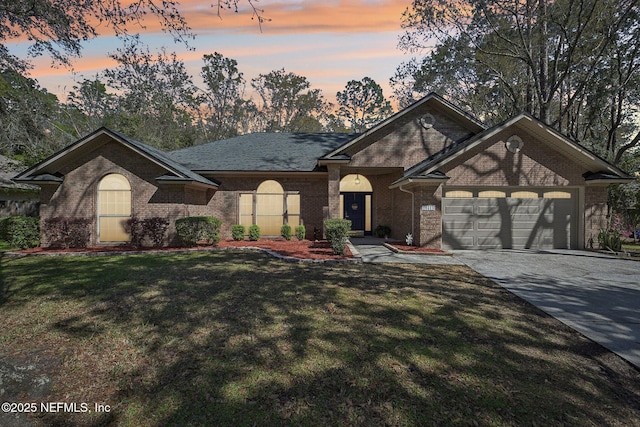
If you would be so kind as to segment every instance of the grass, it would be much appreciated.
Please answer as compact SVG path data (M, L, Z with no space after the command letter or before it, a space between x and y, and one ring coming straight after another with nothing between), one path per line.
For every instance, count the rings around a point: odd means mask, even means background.
M9 251L13 249L9 244L9 243L1 239L0 240L0 254L4 252L5 252Z
M623 242L622 247L623 250L632 251L639 251L640 253L640 242L636 241L625 241L627 242Z
M542 425L640 425L640 373L612 354L463 266L366 265L348 264L317 265L284 263L256 253L215 252L115 257L54 257L0 258L0 308L4 324L0 336L0 356L21 365L32 365L51 379L49 394L38 397L23 395L24 401L93 402L110 405L110 413L37 413L32 420L36 425L205 426L291 426Z

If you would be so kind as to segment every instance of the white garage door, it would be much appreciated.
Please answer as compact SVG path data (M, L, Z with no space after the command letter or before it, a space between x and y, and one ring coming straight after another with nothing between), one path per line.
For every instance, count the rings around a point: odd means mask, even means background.
M558 191L520 190L507 193L498 191L466 191L444 192L442 221L443 239L443 247L447 249L524 249L535 248L539 249L570 248L577 248L576 227L575 198L570 192Z

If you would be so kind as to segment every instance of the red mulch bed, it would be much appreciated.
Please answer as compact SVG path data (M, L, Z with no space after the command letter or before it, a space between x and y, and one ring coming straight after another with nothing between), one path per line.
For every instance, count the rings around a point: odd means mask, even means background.
M261 239L257 241L244 241L224 240L219 243L217 247L257 247L271 250L285 256L308 259L340 259L351 258L352 254L347 246L345 255L334 255L332 250L328 242L324 240L320 241L311 241L307 240L299 241L295 239L288 241L281 239Z
M392 246L400 251L405 252L423 253L438 254L446 254L449 253L441 249L435 248L431 248L414 246L410 246L403 242L388 242L388 245Z
M352 254L347 246L345 255L334 255L332 250L327 241L313 241L305 240L301 241L295 240L287 241L283 239L261 239L257 241L243 241L223 240L216 247L221 248L234 247L238 248L247 247L256 247L270 250L285 256L306 259L342 259L351 258ZM139 248L123 245L104 245L102 246L92 246L85 248L53 249L37 247L30 249L19 251L21 253L28 254L49 253L53 254L76 253L108 253L158 251L179 251L205 249L210 249L214 247L207 245L199 245L195 248L170 247L156 248Z

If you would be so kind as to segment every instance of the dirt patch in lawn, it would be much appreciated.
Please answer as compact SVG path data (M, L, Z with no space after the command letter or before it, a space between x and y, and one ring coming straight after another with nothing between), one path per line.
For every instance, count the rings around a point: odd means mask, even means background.
M263 239L256 241L245 241L223 240L217 246L207 245L200 245L191 248L179 247L147 248L139 248L126 245L109 245L91 246L84 248L52 249L40 247L19 251L20 254L49 254L53 255L60 254L107 254L165 252L178 252L201 251L229 248L255 248L266 249L284 256L302 259L325 260L336 260L352 258L352 254L347 246L345 255L335 255L329 244L326 240L315 241L305 240Z

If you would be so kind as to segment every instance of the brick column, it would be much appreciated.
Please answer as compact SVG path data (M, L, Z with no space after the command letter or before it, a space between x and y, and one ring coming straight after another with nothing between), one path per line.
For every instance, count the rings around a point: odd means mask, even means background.
M327 164L328 172L328 198L329 218L340 218L339 206L340 186L340 165L334 164Z

